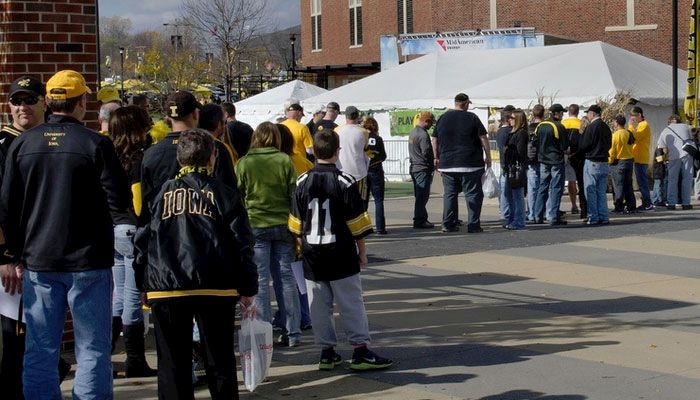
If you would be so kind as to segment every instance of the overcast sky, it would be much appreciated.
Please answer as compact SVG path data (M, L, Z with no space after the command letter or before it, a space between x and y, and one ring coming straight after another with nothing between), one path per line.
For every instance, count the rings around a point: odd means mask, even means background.
M159 30L163 23L171 21L179 15L181 0L99 0L99 12L101 16L118 16L129 18L133 24L133 32L141 31L150 29ZM268 0L270 12L270 30L282 29L300 24L300 6L297 0Z

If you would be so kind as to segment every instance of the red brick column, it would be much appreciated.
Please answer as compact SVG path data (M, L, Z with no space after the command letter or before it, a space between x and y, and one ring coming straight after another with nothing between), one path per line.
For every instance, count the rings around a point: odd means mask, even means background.
M10 83L19 76L26 74L33 75L45 82L57 71L65 69L73 69L83 74L91 88L95 91L97 82L97 71L96 0L0 0L0 124L8 121L7 95ZM90 127L96 128L97 113L93 95L89 97L87 121L92 121Z

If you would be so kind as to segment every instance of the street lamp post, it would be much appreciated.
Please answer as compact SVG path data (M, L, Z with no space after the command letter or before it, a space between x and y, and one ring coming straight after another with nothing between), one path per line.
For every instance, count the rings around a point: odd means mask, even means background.
M290 36L291 52L292 56L291 65L291 74L292 80L296 80L296 71L295 50L296 34L292 33Z
M125 98L124 85L124 56L125 48L123 47L119 47L120 61L121 74L120 78L121 84L121 96L123 102Z
M672 94L673 114L678 113L679 106L678 99L678 0L672 0L672 86Z

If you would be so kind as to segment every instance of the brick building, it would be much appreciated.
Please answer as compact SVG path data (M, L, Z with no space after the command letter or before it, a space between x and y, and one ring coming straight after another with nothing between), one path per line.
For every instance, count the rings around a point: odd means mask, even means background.
M396 0L301 0L303 70L318 73L318 83L332 88L379 70L380 53L379 40L380 35L396 35L408 33L440 32L517 27L532 27L548 36L576 42L603 41L669 64L672 60L672 2L667 0L580 0L565 2L550 0ZM688 28L691 0L679 0L679 67L685 69Z
M94 92L96 88L97 76L97 0L0 0L0 78L0 124L9 122L9 109L7 103L7 95L10 83L19 76L26 74L36 76L45 82L58 70L71 69L81 72ZM93 101L89 101L86 121L97 121L97 104ZM94 95L88 98L94 101Z

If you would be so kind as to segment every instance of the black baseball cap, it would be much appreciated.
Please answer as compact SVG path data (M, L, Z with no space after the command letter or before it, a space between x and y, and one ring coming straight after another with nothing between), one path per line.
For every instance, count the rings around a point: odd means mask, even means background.
M326 109L331 109L335 110L339 112L340 111L340 107L338 103L336 102L330 102L326 105Z
M300 104L296 103L294 103L289 105L286 111L302 111L303 113L303 108Z
M549 111L553 113L563 112L566 111L564 107L561 104L557 103L556 103L551 106L550 105Z
M174 118L183 118L192 113L197 109L201 109L202 105L198 102L193 94L187 91L178 91L170 96L168 100L166 111L167 116Z
M9 97L13 97L16 93L26 93L36 97L45 96L45 87L43 83L35 77L29 76L22 76L11 83L9 93Z
M472 103L470 100L468 95L463 93L460 93L456 95L454 99L455 103Z
M584 112L591 112L591 111L599 115L602 113L601 107L600 107L596 104L592 104L594 105L589 106L587 110Z

